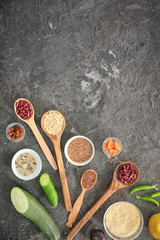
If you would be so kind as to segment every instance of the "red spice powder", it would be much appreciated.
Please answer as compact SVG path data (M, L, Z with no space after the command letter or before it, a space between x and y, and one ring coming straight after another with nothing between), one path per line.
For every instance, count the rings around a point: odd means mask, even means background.
M76 138L78 139L74 139L69 145L68 150L68 154L71 159L72 160L76 162L83 162L88 160L92 156L93 150L92 146L89 141L83 138Z

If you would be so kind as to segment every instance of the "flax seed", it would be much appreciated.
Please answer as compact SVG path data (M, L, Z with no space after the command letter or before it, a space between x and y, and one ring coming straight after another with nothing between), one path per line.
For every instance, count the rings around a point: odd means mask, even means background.
M90 159L92 155L93 151L92 145L91 145L89 141L83 138L77 138L73 140L69 145L68 150L68 154L72 161L79 162L84 162Z

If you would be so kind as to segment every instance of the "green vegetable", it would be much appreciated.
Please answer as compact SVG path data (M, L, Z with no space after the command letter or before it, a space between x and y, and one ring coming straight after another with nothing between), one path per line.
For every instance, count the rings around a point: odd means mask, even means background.
M147 201L153 203L158 207L159 207L159 203L155 200L151 198L145 197L136 196L136 198L142 200Z
M154 198L158 196L160 196L160 192L156 192L149 194L145 195L145 197Z
M13 205L17 211L28 218L36 224L47 238L49 240L59 240L60 238L60 233L58 228L55 223L51 217L41 204L30 194L22 189L18 187L14 187L11 191L11 200Z
M53 183L48 173L43 173L40 178L39 181L42 188L45 194L47 199L53 207L56 207L58 203L58 195Z
M135 192L142 190L152 189L156 187L155 186L158 184L154 185L144 185L138 186L134 188L130 191L130 195Z

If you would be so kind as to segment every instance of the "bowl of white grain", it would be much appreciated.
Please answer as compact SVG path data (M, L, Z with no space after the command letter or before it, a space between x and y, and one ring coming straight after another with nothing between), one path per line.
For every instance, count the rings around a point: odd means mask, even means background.
M38 176L41 171L42 167L42 162L40 157L34 150L30 149L22 149L19 151L13 156L11 164L12 170L15 175L20 179L25 180L29 180L33 179Z

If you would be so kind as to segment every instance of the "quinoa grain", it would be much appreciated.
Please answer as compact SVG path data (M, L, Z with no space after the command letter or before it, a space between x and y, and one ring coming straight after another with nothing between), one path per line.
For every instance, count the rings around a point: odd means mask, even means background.
M59 134L61 131L63 127L64 120L61 114L55 111L56 112L52 111L49 111L46 115L45 113L44 119L43 121L45 130L50 134L55 135Z

